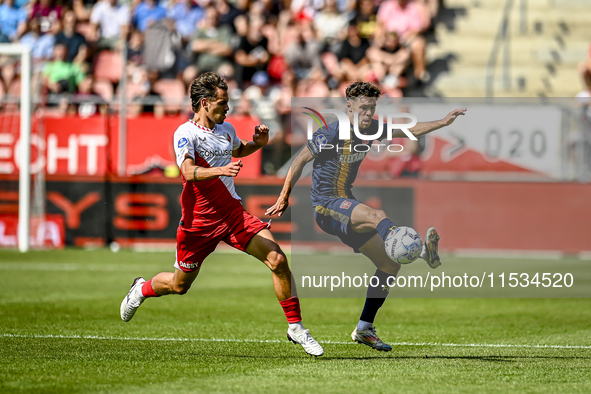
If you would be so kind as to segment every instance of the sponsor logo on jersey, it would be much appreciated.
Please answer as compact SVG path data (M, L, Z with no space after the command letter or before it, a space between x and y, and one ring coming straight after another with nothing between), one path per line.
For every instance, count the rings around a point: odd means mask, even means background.
M225 137L228 141L229 142L231 142L231 138L229 134L228 133L224 133Z
M358 152L360 153L348 154L343 154L339 155L339 161L342 163L351 163L363 160L367 154L367 152Z
M349 209L352 205L353 204L349 201L343 201L340 206L341 209Z
M328 142L327 138L322 134L318 134L315 139L315 141L316 145L320 148L324 147Z
M188 144L188 140L187 139L183 137L184 138L181 138L178 142L178 147L179 149L187 145Z
M205 142L206 141L206 137L201 138L203 137L198 137L198 138L201 142Z
M197 263L186 263L182 261L179 261L179 266L180 266L187 269L193 269L198 268L199 264Z
M200 156L205 159L215 157L222 157L231 156L232 152L231 150L203 150L199 152Z

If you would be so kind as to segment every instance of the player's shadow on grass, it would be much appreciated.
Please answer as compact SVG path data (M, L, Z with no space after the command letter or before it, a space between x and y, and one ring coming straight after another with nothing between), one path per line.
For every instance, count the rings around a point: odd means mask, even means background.
M301 357L315 359L320 362L324 361L343 360L357 360L361 361L370 360L381 360L385 361L392 360L416 360L420 359L425 360L477 360L491 362L500 362L509 363L524 360L554 359L567 360L591 360L591 356L532 356L502 356L498 355L484 356L433 356L429 355L421 356L398 356L395 354L377 354L373 356L365 356L365 355L341 357L337 356L327 356L317 357L307 356L302 354ZM227 354L217 353L213 354L203 353L188 353L187 356L206 357L219 357L232 358L255 359L292 359L295 357L290 354L279 356L274 355L250 354Z
M478 360L492 362L515 362L521 360L551 359L570 360L591 360L591 357L579 356L581 357L573 356L497 356L499 355L491 356L432 356L428 355L422 356L398 356L394 354L385 354L381 356L361 356L357 357L353 356L345 357L336 357L324 356L318 360L360 360L360 361L373 359L390 360L416 360L420 359L427 360L431 359L436 360Z

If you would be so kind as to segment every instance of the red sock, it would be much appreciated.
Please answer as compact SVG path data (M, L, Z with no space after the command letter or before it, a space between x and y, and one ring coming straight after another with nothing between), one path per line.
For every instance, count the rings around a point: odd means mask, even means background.
M292 297L283 301L279 301L280 305L283 307L286 318L288 323L296 323L302 321L299 299L296 297Z
M148 281L144 282L144 284L142 286L142 295L145 297L160 297L154 291L152 287L152 282L153 278Z

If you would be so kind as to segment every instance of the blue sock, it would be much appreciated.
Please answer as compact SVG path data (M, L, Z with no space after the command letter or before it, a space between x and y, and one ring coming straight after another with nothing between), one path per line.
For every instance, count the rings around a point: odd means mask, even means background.
M391 219L385 218L387 219L383 219L377 226L378 227L375 228L385 242L387 236L392 229L396 227L392 221L389 220Z
M366 322L373 323L378 310L383 304L389 293L388 281L392 285L395 280L388 278L395 278L395 276L382 271L378 269L373 275L379 279L379 283L377 287L368 286L367 295L363 311L360 318L361 321Z

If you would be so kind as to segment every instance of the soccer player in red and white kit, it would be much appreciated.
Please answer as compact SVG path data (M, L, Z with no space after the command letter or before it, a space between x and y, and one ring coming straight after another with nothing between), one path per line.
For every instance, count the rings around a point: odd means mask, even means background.
M226 82L216 73L205 73L192 82L190 93L194 117L179 127L174 135L174 148L183 179L183 189L181 197L182 215L177 232L177 246L175 272L162 272L146 282L142 277L135 279L129 292L122 302L120 310L122 320L126 322L131 320L137 309L145 299L170 294L185 294L198 275L201 265L208 255L214 251L218 243L222 241L257 258L266 264L271 271L276 296L284 310L289 325L287 335L289 340L302 346L309 355L323 356L324 350L303 326L296 290L292 285L292 275L285 255L268 229L269 225L245 211L235 190L233 178L238 175L242 166L241 161L231 162L232 157L246 157L266 145L268 141L268 127L264 125L256 126L252 143L240 140L231 124L224 121L229 108Z

